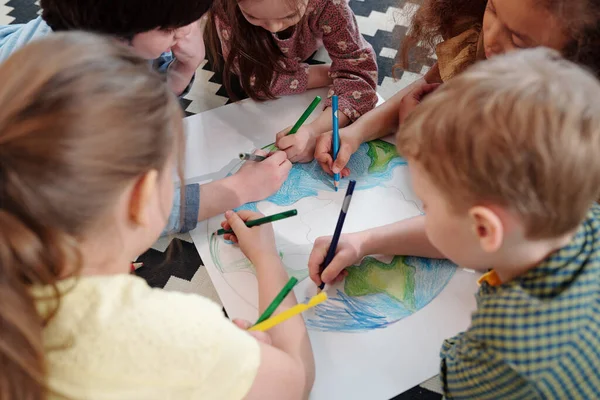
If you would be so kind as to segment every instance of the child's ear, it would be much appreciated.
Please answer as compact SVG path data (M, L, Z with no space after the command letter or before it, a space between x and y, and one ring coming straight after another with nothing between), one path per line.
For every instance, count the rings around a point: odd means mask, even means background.
M498 251L502 244L504 239L504 227L500 218L494 211L486 207L477 206L469 209L469 215L471 219L474 232L479 240L482 250L486 252L491 253Z
M158 171L153 169L148 172L138 179L133 189L129 205L129 216L132 223L143 226L149 224L150 220L150 205L152 200L152 196L156 189L158 184Z

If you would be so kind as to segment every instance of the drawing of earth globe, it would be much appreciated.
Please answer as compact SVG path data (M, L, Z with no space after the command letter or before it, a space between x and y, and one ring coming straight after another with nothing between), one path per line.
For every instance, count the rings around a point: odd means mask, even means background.
M408 168L405 160L398 156L393 145L384 141L377 140L362 145L349 161L350 177L341 180L339 193L333 190L332 177L323 172L316 162L294 165L286 181L278 192L263 201L247 204L239 208L259 211L266 215L296 208L299 216L273 223L277 247L283 263L289 275L305 281L308 277L307 263L315 238L333 234L349 178L358 181L344 227L344 233L355 232L423 214L420 203L410 188ZM327 301L304 316L309 330L353 332L384 328L418 311L436 297L448 283L457 267L448 261L399 256L393 257L375 257L364 258L360 264L348 268L348 275L342 285L337 285ZM253 267L237 247L207 232L210 237L211 256L215 265L230 286L248 303L257 308L256 293L249 293L235 276L241 272L254 273Z

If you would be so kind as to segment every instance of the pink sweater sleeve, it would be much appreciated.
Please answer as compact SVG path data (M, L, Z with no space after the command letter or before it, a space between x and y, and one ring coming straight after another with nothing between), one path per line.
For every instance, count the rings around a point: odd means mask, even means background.
M316 28L323 33L323 43L332 61L330 76L333 81L333 87L328 96L327 106L331 105L331 97L334 93L339 97L339 109L353 121L374 108L377 102L376 88L378 72L375 54L372 47L364 39L359 31L356 19L346 0L323 0L318 3L323 5L319 17L315 19Z

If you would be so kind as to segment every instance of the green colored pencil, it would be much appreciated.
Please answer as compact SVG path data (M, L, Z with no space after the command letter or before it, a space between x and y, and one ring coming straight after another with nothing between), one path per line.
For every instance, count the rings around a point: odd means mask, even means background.
M297 132L307 119L317 107L321 100L321 96L316 96L314 99L292 128L287 134L287 135L291 135L297 133Z
M297 209L292 209L294 210L290 210L261 218L254 220L246 221L245 224L248 227L252 227L288 218L297 215ZM228 233L233 233L233 230L226 230L222 228L216 232L216 235L222 235Z
M264 321L272 316L272 315L298 282L298 281L295 277L291 277L287 283L270 304L265 310L254 325L258 324Z
M286 135L291 135L296 133L316 108L321 101L321 96L316 96L292 128ZM261 148L266 149L274 144L270 144Z

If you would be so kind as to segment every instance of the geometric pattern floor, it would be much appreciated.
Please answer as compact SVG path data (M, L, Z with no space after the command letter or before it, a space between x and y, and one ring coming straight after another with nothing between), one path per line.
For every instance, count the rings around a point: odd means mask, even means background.
M361 33L373 47L376 53L379 70L378 92L385 100L421 76L436 61L429 57L420 63L414 63L409 71L397 71L394 79L392 72L398 48L406 33L410 15L418 6L420 0L349 0L349 4L356 16ZM148 281L150 286L191 293L197 293L221 303L189 235L185 234L170 238L162 239L138 259L145 265L136 272ZM225 105L229 100L224 89L205 60L197 71L194 84L186 98L181 101L187 116ZM0 0L0 25L25 23L37 17L39 13L39 1L31 0ZM395 397L394 400L441 400L439 381L434 378L429 381ZM315 61L330 62L325 52L321 51L314 56Z

